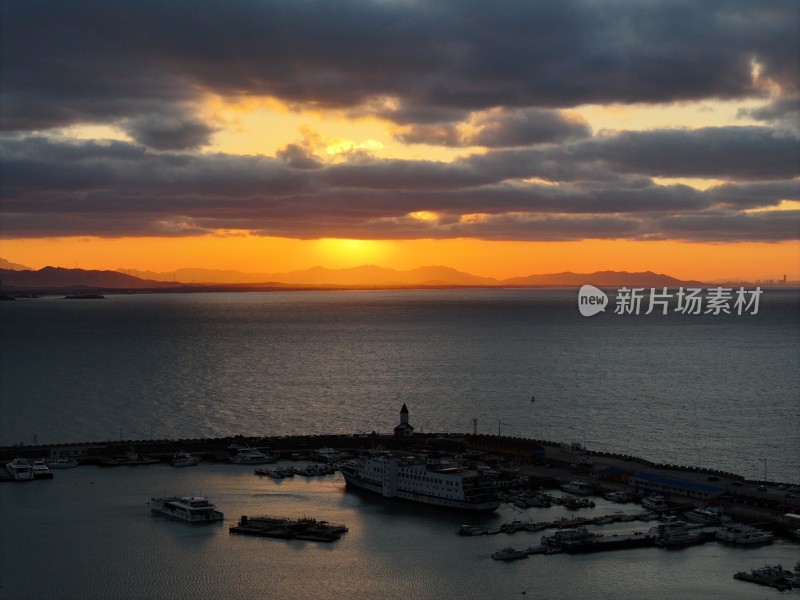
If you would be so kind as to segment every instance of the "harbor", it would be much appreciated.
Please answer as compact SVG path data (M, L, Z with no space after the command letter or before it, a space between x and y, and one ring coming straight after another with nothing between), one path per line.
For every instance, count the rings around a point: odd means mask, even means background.
M79 581L85 561L113 573L117 585L128 585L144 598L171 579L186 587L179 599L203 595L221 598L234 580L235 598L278 597L301 600L296 583L297 573L313 580L322 595L404 598L443 598L455 593L464 598L505 597L527 589L529 596L547 573L561 581L553 598L584 597L589 589L598 597L611 597L621 584L636 597L669 597L677 591L694 600L709 598L708 590L717 590L719 597L743 600L752 597L753 583L734 579L732 574L768 564L794 565L800 546L789 538L777 537L772 544L750 548L714 543L670 549L644 547L586 554L558 552L501 565L490 556L507 545L525 549L539 545L541 537L580 526L609 536L656 526L657 520L598 524L578 521L614 514L621 505L593 495L597 507L576 513L561 505L521 510L505 502L493 513L478 515L387 498L347 487L339 474L278 479L254 476L253 467L204 460L190 469L176 469L166 462L144 466L108 468L89 464L56 472L53 480L0 486L3 505L16 518L6 523L5 542L35 553L50 564L50 581L59 581L59 590L80 590L91 597L110 597L109 580ZM242 516L277 515L299 520L304 516L346 525L349 532L333 543L230 534ZM148 497L202 493L226 516L221 526L184 523L151 514ZM4 568L0 598L77 599L82 594L62 594L48 588L45 580L25 579L27 594L15 595L24 568L11 572ZM467 522L492 531L505 526L498 534L461 537L455 533ZM127 544L139 544L143 553L132 562L124 560ZM438 573L426 580L424 589L407 575L418 571ZM528 522L555 524L552 528L528 531ZM632 503L622 512L636 515L647 511ZM275 466L304 465L284 457ZM81 546L81 553L67 553L67 543ZM546 492L554 496L563 492L553 487ZM126 543L96 542L102 538ZM602 572L614 573L614 579L603 577ZM139 574L144 570L149 574L143 581ZM198 568L205 574L198 583Z

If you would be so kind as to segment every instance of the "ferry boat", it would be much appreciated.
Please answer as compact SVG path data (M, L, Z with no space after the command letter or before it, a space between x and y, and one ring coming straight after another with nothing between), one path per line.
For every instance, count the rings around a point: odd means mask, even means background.
M338 467L348 485L380 494L387 498L399 498L431 505L477 511L495 511L502 503L493 495L496 476L462 468L454 464L449 464L437 455L421 456L395 455L388 451L372 450L362 452L358 459L342 462Z
M775 534L752 526L740 524L729 524L718 529L715 536L718 541L744 545L764 543L772 543Z
M571 482L561 485L561 489L565 491L573 494L584 495L590 495L593 493L593 489L591 485L580 481L571 481Z
M34 477L33 469L28 460L24 458L16 458L6 464L6 469L13 479L17 481L32 481Z
M224 514L216 510L215 505L211 504L206 496L169 496L158 498L154 497L150 499L149 504L152 511L163 514L175 519L193 523L208 523L223 520Z
M238 449L237 454L236 454L230 458L231 462L238 464L263 464L277 462L279 456L275 454L265 454L254 448L245 448L243 449Z

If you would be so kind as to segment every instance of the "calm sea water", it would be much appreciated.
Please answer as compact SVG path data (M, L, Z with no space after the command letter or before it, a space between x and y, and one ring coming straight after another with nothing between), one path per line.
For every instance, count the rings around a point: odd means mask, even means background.
M479 431L563 441L584 441L590 448L628 453L675 464L705 464L760 478L778 479L800 481L800 291L766 290L757 315L616 315L610 312L586 318L578 314L575 290L438 290L430 291L319 292L110 296L105 300L66 301L55 297L2 303L0 313L3 338L0 366L3 417L0 421L0 444L69 442L132 439L390 431L399 420L398 409L405 402L417 432L468 432L477 418Z
M659 461L708 464L761 478L766 463L769 478L798 481L798 386L800 331L797 291L767 292L757 316L579 316L573 291L541 290L359 292L111 296L103 301L27 300L1 304L2 348L0 443L89 441L115 439L391 430L403 402L409 406L412 425L423 431L470 431L475 417L482 432L582 441L595 448L634 453ZM468 515L351 492L337 476L277 481L255 477L250 466L203 464L186 470L163 465L111 468L86 467L58 472L52 481L0 486L0 598L12 600L256 599L377 598L397 599L578 598L734 599L783 597L782 593L731 579L734 572L777 563L791 567L800 557L800 545L783 540L760 548L733 548L714 543L677 550L648 548L581 556L538 556L508 564L491 560L490 553L509 544L521 548L538 543L541 533L463 538L454 533L463 522L492 527L513 519L551 520L568 512L562 508L517 510L504 506L494 515ZM243 514L310 516L348 524L350 533L332 545L230 536L227 528ZM226 514L226 523L197 528L152 516L146 504L150 496L172 494L207 494ZM601 501L585 517L636 508ZM646 525L621 522L600 531L629 531Z

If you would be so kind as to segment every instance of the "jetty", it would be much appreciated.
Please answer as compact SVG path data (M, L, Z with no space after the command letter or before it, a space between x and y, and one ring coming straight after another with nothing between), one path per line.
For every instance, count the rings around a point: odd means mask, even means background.
M321 542L332 542L340 539L342 535L349 530L344 524L333 524L326 521L305 517L298 519L293 519L285 517L259 516L250 517L242 516L238 524L229 528L230 533L237 534L290 540L294 539Z

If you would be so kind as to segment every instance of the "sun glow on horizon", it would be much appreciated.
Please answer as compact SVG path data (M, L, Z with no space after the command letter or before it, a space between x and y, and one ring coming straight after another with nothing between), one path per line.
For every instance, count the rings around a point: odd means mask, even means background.
M681 279L702 281L776 279L786 274L790 280L800 280L800 243L793 241L773 243L744 242L734 243L694 243L670 241L588 240L568 242L523 242L483 241L470 239L368 240L330 238L309 240L244 235L142 238L96 238L92 237L0 240L0 258L35 269L51 266L102 270L131 269L168 272L183 268L202 268L250 273L278 273L320 266L336 270L371 265L408 271L423 266L443 265L474 275L499 279L568 271L583 273L606 270L627 271L654 271Z

